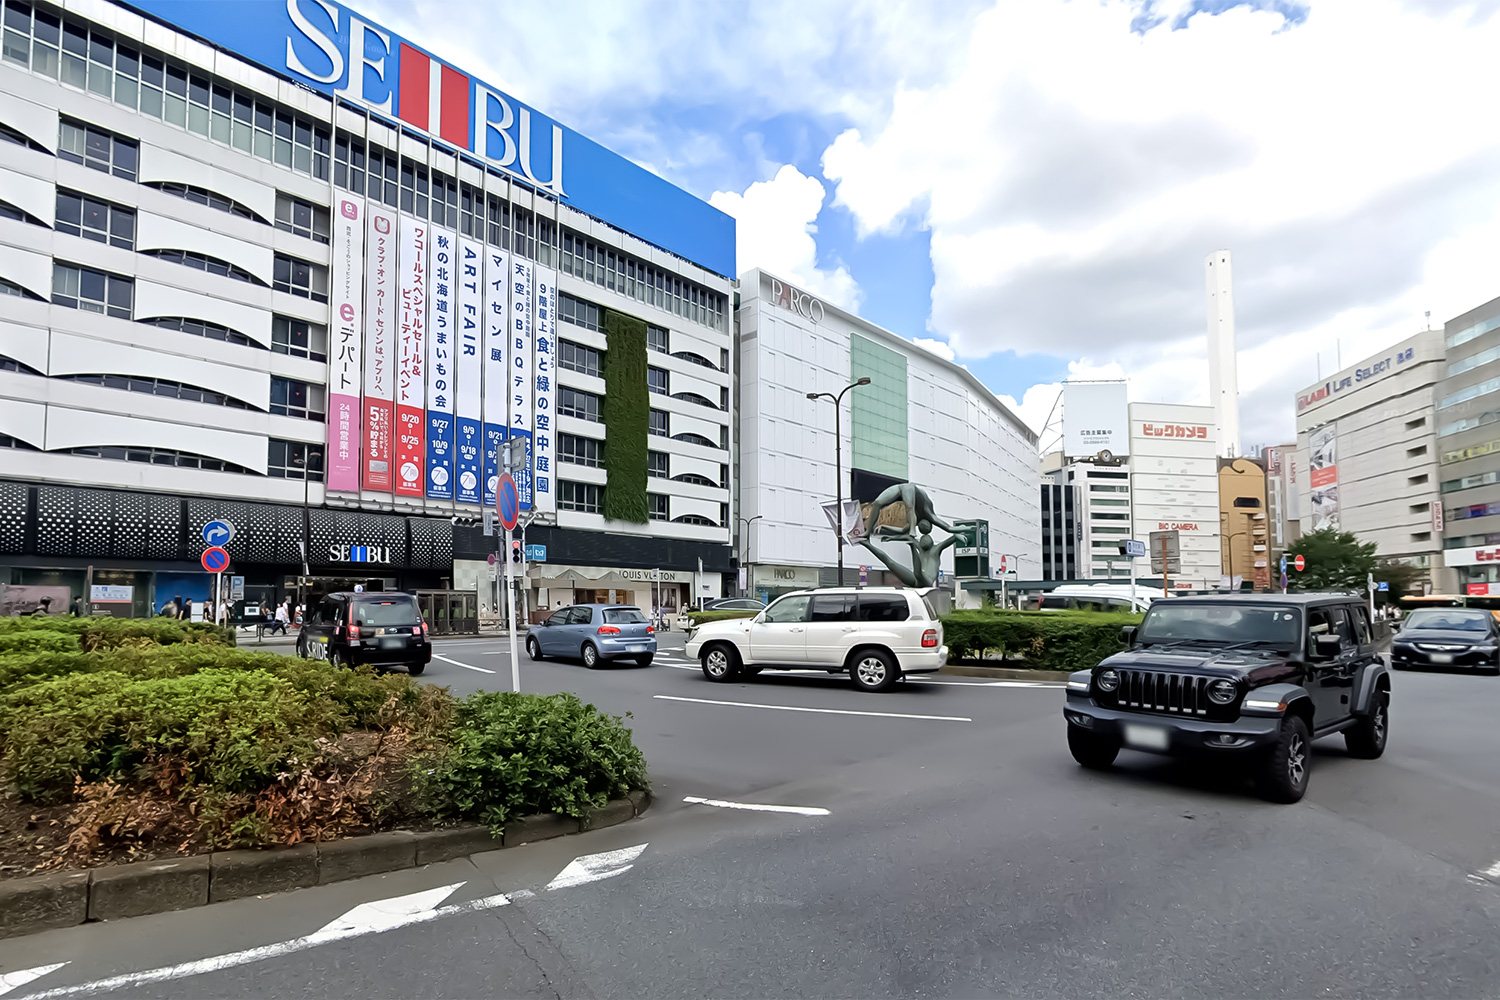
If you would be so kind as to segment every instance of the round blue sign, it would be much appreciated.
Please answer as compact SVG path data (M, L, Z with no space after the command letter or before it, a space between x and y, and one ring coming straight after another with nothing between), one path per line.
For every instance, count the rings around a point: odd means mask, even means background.
M222 572L228 567L230 559L228 554L222 547L212 547L205 550L201 557L201 563L205 570L214 573Z
M514 530L518 522L519 512L519 498L516 484L510 474L501 474L496 491L496 502L497 512L503 527L508 531Z

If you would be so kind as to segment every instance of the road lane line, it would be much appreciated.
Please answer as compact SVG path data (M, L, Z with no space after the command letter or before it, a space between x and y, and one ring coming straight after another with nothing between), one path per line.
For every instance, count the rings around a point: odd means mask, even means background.
M439 654L434 653L433 658L477 672L488 674L495 674L496 671L464 663Z
M971 723L973 718L965 717L848 710L804 707L703 699L657 694L653 699L711 705L808 713L869 717L895 718L921 720Z
M69 963L63 962L0 974L0 996L8 993L56 970Z
M808 816L826 816L831 814L827 808L766 804L745 803L689 796L683 798L683 802L691 804L700 804L720 808L763 812L784 813Z
M1497 860L1495 863L1481 871L1480 874L1487 879L1494 881L1500 878L1500 860Z

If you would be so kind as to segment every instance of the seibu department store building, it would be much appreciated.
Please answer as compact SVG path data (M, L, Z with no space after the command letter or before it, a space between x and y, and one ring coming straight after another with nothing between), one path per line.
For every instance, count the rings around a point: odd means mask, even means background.
M0 576L12 613L43 592L98 598L95 611L148 614L176 595L207 597L209 579L198 564L205 521L226 518L237 530L227 547L250 600L284 598L304 566L328 588L357 583L413 589L480 588L473 569L495 545L471 527L492 502L506 439L525 439L526 462L515 474L532 537L574 562L532 566L534 604L556 603L546 584L652 569L714 596L731 567L729 498L733 221L699 200L332 0L48 4L0 0ZM612 348L646 367L608 364Z

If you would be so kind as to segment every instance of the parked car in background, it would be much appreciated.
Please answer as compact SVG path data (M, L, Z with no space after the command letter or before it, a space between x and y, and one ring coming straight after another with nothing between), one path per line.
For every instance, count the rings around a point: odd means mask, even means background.
M1400 623L1392 643L1391 656L1392 666L1398 669L1435 666L1480 669L1493 674L1500 674L1500 623L1491 611L1459 608L1431 608L1412 611Z
M325 659L342 666L374 665L378 667L401 665L413 676L421 675L433 656L430 636L415 596L397 592L349 592L329 594L311 610L300 631L296 648L302 658Z
M693 617L696 613L707 612L742 612L748 617L765 608L766 603L750 598L722 598L707 600L695 609L689 609L679 616L684 631L691 631L693 624Z
M711 681L726 682L767 669L822 669L832 673L848 673L855 686L866 691L886 691L907 674L937 672L947 660L947 647L943 645L943 630L936 611L921 593L903 588L833 588L787 594L753 617L721 620L694 627L686 644L687 656L700 659L704 675Z
M1080 610L1103 612L1129 612L1144 613L1154 601L1161 600L1162 596L1143 586L1132 587L1127 584L1060 585L1039 598L1038 610L1047 611Z
M525 644L531 660L538 661L551 657L578 659L591 669L613 659L632 659L643 667L652 664L657 645L654 628L640 608L626 605L598 604L580 604L560 609L542 622L527 629Z

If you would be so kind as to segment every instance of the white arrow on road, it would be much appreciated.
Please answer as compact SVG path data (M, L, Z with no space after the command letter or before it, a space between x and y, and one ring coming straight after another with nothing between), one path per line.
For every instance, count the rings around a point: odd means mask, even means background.
M68 964L63 962L0 974L0 997Z
M643 844L614 851L582 856L573 859L546 887L547 891L572 887L620 875L632 867L632 862L642 854L648 845Z

